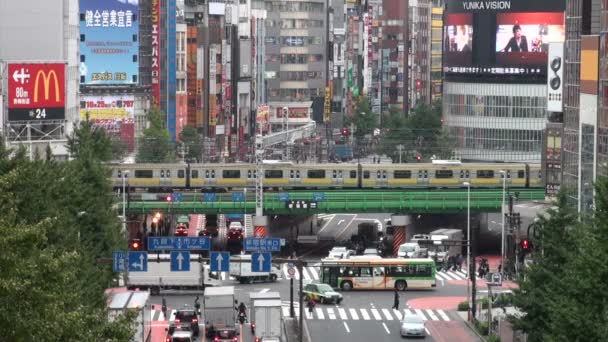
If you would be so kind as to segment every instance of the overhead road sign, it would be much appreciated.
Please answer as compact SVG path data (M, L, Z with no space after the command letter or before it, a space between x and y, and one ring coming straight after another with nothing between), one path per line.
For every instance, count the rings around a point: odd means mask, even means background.
M170 268L172 272L190 271L190 251L181 250L179 251L171 251L170 256Z
M292 201L287 201L286 204L287 209L317 209L317 202L313 201L303 200L290 200Z
M325 199L325 193L320 192L316 192L312 194L312 201L318 202L320 201L324 201Z
M243 192L235 192L237 193L232 193L232 201L235 202L240 202L245 201L245 196Z
M125 265L125 263L127 259L127 252L125 251L114 251L113 254L113 272L123 272L126 270Z
M272 258L271 253L265 252L267 253L252 253L251 262L251 268L252 272L270 272L271 268L271 262Z
M150 236L152 237L148 237L148 250L154 251L167 250L210 250L210 239L207 237L154 237Z
M210 252L210 272L229 272L230 252Z
M279 252L281 248L281 238L244 238L244 250L254 252Z
M204 192L202 201L205 202L213 202L217 200L217 194L215 193L205 193Z
M280 193L278 194L279 200L280 201L285 202L289 201L289 194L287 193Z
M148 268L147 261L148 257L147 252L143 251L129 251L128 254L128 268L129 272L147 272Z

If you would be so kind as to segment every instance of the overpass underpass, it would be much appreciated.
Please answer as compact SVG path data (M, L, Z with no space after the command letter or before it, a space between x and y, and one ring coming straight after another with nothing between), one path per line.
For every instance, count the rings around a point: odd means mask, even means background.
M319 192L304 192L298 191L264 194L264 211L266 215L310 215L320 213L368 213L419 214L423 213L436 214L462 213L467 210L467 189L437 190L420 189L403 191L346 191L338 190ZM243 194L235 200L235 195L228 193L205 194L199 193L183 193L181 201L146 200L145 194L130 194L126 206L126 211L131 214L144 214L152 212L161 212L171 214L234 214L255 213L255 197L252 193ZM503 204L503 191L494 189L470 189L470 204L472 213L500 212ZM506 191L506 196L515 195L519 203L546 199L544 188L526 188Z

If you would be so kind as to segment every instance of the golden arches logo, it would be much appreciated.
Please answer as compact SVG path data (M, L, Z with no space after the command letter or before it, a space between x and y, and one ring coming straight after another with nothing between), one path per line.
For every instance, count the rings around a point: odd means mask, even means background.
M60 91L58 78L55 70L51 70L51 71L47 73L43 70L39 70L36 76L34 86L34 93L33 102L36 103L38 102L39 80L42 75L44 90L44 100L47 101L49 100L50 92L50 86L51 76L54 80L55 102L60 102Z

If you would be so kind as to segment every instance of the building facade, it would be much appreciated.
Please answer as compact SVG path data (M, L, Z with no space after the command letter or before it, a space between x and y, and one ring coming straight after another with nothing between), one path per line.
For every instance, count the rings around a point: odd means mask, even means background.
M431 4L430 0L409 0L409 36L410 46L408 52L408 68L409 72L408 87L408 98L409 108L412 109L421 104L430 104L431 68Z
M431 11L431 51L430 74L430 90L431 102L441 100L442 92L442 81L443 77L442 72L442 56L443 34L443 0L433 0Z

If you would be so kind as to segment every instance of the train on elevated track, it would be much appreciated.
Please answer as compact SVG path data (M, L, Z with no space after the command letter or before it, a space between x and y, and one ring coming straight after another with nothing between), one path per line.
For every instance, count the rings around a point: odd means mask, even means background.
M463 163L451 160L426 163L392 164L297 164L290 162L265 161L263 166L264 172L263 185L264 189L291 189L295 190L316 189L396 189L403 188L463 188L467 182L474 188L501 188L504 181L509 188L525 188L542 186L541 164L513 163ZM111 164L113 185L117 188L122 187L124 175L130 188L146 189L149 193L177 189L228 191L255 186L257 174L255 164L240 163L232 164L179 164Z

